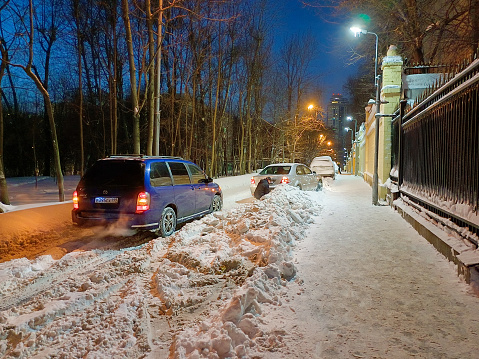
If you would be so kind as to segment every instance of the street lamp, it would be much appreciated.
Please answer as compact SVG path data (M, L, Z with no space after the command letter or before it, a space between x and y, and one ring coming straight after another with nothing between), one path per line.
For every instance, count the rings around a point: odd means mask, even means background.
M352 152L353 144L353 134L351 134L351 149L350 149ZM353 131L350 127L346 127L344 128L346 132Z
M358 37L362 34L371 34L375 36L375 75L376 97L375 104L376 102L375 124L375 141L374 164L374 168L372 188L372 205L378 205L378 163L379 141L379 116L376 116L380 111L380 91L379 87L380 75L378 75L378 36L376 33L365 30L358 27L351 27L350 29L354 34L355 37Z
M356 135L357 137L357 119L354 118L354 124L355 124L354 129L354 143L356 143L354 161L354 167L355 171L354 175L357 176L358 174L358 168L357 164L358 156L358 145ZM352 121L353 120L352 116L347 116L347 119L348 121Z
M350 168L351 168L350 172L352 175L353 171L353 166L352 162L353 158L353 134L351 133L351 146L349 154L350 162ZM353 130L349 127L345 127L345 131L347 132L353 132Z
M356 137L357 127L357 121L358 120L354 119L355 123L354 132L354 137ZM347 116L347 121L353 121L353 118L351 116ZM353 139L356 140L356 138Z
M314 119L317 120L318 118L318 116L321 110L321 108L312 104L311 104L307 106L307 110L311 113L313 110L314 112Z

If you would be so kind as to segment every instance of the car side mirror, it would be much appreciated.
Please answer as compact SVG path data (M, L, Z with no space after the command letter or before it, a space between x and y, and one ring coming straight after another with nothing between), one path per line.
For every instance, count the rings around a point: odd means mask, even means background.
M198 183L204 183L206 184L214 182L212 181L214 180L210 177L205 177L207 178L203 178L199 180L198 179Z

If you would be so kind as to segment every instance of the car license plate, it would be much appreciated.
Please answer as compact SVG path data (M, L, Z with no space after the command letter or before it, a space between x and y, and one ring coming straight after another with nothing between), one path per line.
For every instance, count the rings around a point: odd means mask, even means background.
M96 197L95 199L95 203L102 204L113 204L118 203L118 198L116 197Z

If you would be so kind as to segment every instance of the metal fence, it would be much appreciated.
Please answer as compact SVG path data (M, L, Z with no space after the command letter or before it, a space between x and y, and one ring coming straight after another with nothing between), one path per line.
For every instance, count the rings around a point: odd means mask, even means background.
M446 74L442 82L426 92L412 109L393 120L392 157L393 165L399 168L398 182L401 195L406 197L417 205L428 210L446 221L451 221L461 227L469 227L470 231L476 235L475 245L479 234L479 216L478 212L479 198L479 60L474 60L468 66L464 65L457 73Z

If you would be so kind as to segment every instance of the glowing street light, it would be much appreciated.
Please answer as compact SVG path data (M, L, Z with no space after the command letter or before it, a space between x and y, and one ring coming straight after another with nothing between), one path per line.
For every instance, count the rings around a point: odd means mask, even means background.
M309 104L307 107L307 109L309 112L313 112L314 110L314 119L318 120L318 116L321 110L321 108L313 104Z
M379 141L379 116L377 116L380 110L380 91L379 86L380 76L377 72L378 66L378 36L376 33L365 30L354 26L349 29L354 33L354 37L358 37L362 34L371 34L375 36L375 75L376 97L375 104L376 102L375 125L375 141L374 164L374 168L372 188L372 205L378 205L378 163Z

